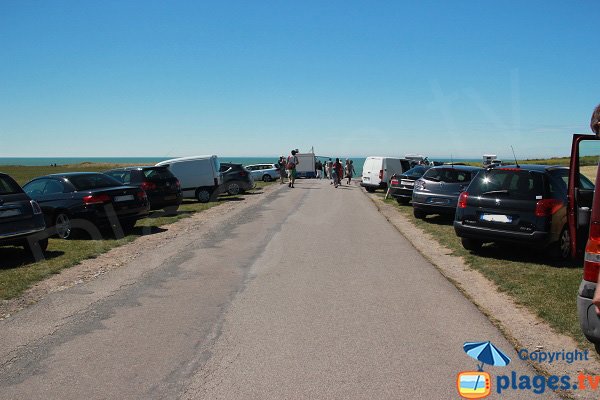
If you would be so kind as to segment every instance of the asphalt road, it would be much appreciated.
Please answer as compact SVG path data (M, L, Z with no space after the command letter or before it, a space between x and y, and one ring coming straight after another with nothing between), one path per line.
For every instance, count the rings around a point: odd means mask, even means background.
M457 399L456 376L459 371L476 370L477 362L462 351L463 342L490 340L513 359L508 367L485 367L492 377L492 391L496 391L496 375L536 375L517 358L515 352L494 326L380 215L358 186L334 188L324 181L300 181L293 190L283 185L254 204L191 229L188 235L156 250L142 249L142 255L125 267L53 295L0 323L0 399L446 399ZM526 390L505 390L500 397L493 392L491 398L545 398Z

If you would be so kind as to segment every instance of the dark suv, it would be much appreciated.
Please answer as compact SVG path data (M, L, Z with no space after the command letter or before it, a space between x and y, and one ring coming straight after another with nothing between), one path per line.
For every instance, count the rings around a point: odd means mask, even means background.
M538 165L515 165L485 170L476 177L459 199L455 216L454 227L457 236L461 237L462 244L465 249L476 251L486 242L506 242L527 245L538 248L550 248L553 256L563 260L570 256L570 237L567 221L567 185L570 171L567 167ZM594 184L582 175L581 184L593 190Z
M42 210L36 201L32 200L10 176L0 173L0 245L11 245L22 246L31 251L35 256L36 250L45 251L48 245L48 239L44 231L46 227Z
M182 201L182 193L179 181L169 170L166 166L141 166L139 167L128 167L115 169L104 172L106 174L116 179L124 185L134 185L143 189L147 195L151 210L163 209L168 213L175 213Z
M398 176L397 174L393 176L390 182L390 196L396 199L399 204L408 204L412 198L415 181L423 176L424 173L431 167L427 165L417 165Z
M219 192L226 192L232 195L236 195L244 192L244 191L252 189L255 185L254 181L249 171L244 168L242 164L226 163L220 163L220 170L223 174L223 183Z

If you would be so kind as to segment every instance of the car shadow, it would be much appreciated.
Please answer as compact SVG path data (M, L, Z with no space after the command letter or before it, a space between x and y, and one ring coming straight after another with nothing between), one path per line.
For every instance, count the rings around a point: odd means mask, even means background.
M423 221L433 224L438 225L452 225L454 220L454 216L447 215L441 214L436 214L432 215L428 215Z
M28 251L19 247L0 247L0 270L7 270L21 267L36 263L42 260L37 259ZM44 254L44 259L49 260L65 255L63 251L57 251L47 250Z
M523 245L496 243L489 243L482 246L478 251L470 253L479 257L503 261L532 264L541 264L556 268L581 268L581 260L563 260L553 259L548 253L548 249L535 249Z

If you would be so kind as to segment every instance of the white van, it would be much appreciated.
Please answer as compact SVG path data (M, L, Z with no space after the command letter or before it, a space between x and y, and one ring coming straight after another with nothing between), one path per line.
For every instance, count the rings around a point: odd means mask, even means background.
M218 188L223 182L222 173L219 172L220 164L217 155L208 155L206 156L199 156L178 158L164 161L157 163L156 166L167 166L171 173L179 179L184 198L194 198L203 203L209 202L212 198L218 194Z
M410 162L406 159L387 157L367 157L363 165L361 186L365 187L367 191L372 192L378 189L387 189L392 176L395 174L399 175L410 169Z
M296 167L297 178L316 178L316 170L315 168L316 158L314 153L297 153L296 156L298 159L298 164Z

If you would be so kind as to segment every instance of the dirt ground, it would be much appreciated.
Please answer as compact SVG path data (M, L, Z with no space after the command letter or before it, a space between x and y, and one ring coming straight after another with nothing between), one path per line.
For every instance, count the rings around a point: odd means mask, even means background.
M517 350L522 349L546 351L571 351L579 347L573 338L558 333L527 309L517 304L507 295L499 291L496 285L484 277L481 273L470 268L463 262L462 258L450 255L451 251L438 243L432 236L418 228L396 210L394 206L386 203L375 194L366 193L376 205L380 211L413 245L422 254L496 325ZM590 352L590 360L569 364L565 363L547 364L530 363L534 368L544 375L569 375L574 379L581 373L600 375L600 363L597 357ZM598 395L590 391L572 391L566 394L567 398L586 399L597 399Z

